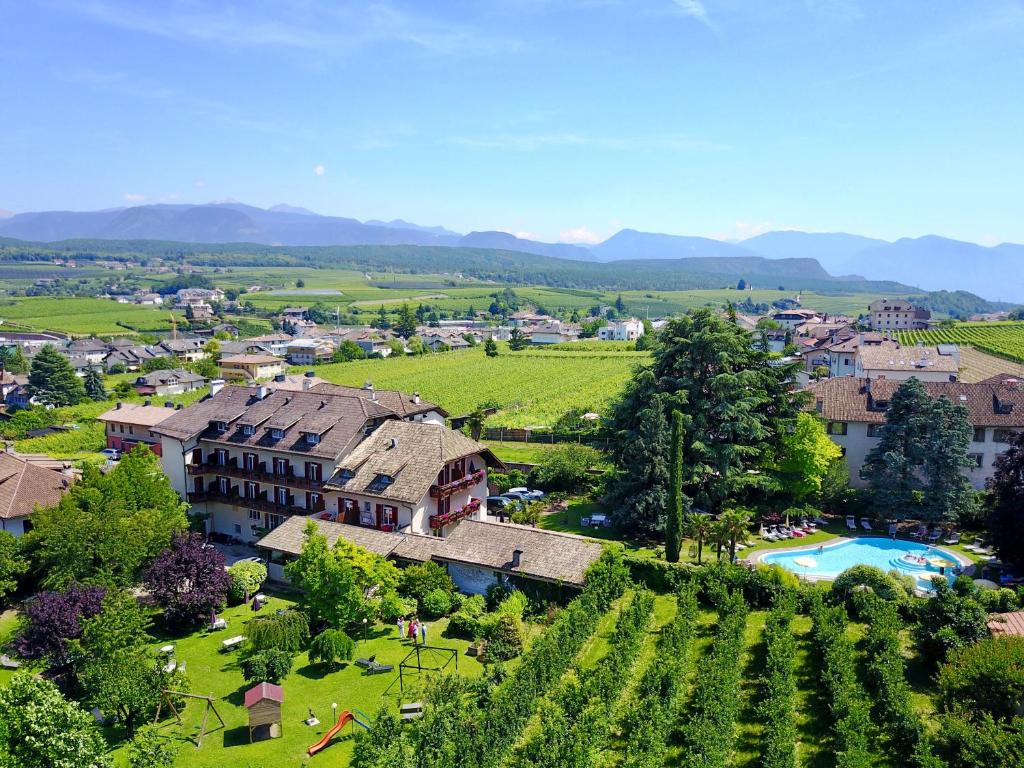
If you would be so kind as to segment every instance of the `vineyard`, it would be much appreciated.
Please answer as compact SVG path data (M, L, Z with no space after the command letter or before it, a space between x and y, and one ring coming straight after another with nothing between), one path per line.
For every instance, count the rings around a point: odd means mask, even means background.
M1001 358L1013 361L1024 362L1024 322L970 323L957 323L951 327L920 331L903 331L898 334L898 341L904 345L912 345L921 342L927 345L952 344L970 346Z
M171 330L169 310L119 303L108 299L85 298L30 297L0 300L0 320L6 330L50 330L78 336L98 335L105 336L132 335L143 332L167 333ZM175 313L180 321L182 313Z
M486 357L480 347L466 351L424 355L420 357L373 359L326 365L317 368L317 375L331 382L356 386L372 381L376 387L419 393L426 399L438 404L453 415L466 414L478 406L493 405L501 409L487 420L487 426L516 427L550 425L572 407L599 412L619 393L632 374L634 366L649 359L646 353L624 350L595 351L586 346L575 352L570 349L530 349L513 353L504 344L498 357Z

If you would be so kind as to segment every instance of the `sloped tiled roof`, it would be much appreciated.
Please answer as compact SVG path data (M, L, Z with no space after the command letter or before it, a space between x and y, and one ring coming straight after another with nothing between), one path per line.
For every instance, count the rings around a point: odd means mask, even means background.
M369 399L376 396L376 402L404 418L422 413L435 411L444 417L450 414L436 404L421 398L418 404L413 401L414 396L395 390L374 390L328 383L317 378L318 383L312 387L311 391L322 392L331 394L362 397Z
M164 406L144 405L129 403L119 403L117 407L106 412L97 417L97 421L120 423L146 427L153 427L163 422L176 413L175 409Z
M401 542L404 537L400 534L388 533L372 528L368 528L301 516L291 516L261 539L257 544L260 548L280 551L291 554L300 554L305 540L305 532L307 524L311 520L316 524L320 534L325 536L328 547L333 547L340 537L367 550L383 556L388 556Z
M920 371L958 373L958 361L954 356L940 354L935 347L915 346L902 346L895 342L888 341L878 345L861 345L858 349L857 354L862 368L866 370Z
M69 479L59 472L26 461L7 453L0 453L0 518L9 519L29 516L37 506L48 507L57 504L70 485Z
M934 398L945 396L955 405L962 405L968 409L970 423L975 426L1014 428L1024 427L1024 388L1008 386L1001 379L994 382L969 383L961 382L922 382L922 386ZM871 380L869 392L867 380L850 377L837 377L810 384L807 389L815 396L807 408L816 409L820 401L820 416L830 421L864 422L880 424L885 422L885 411L871 408L871 402L887 402L903 382L892 380ZM1010 406L1008 412L997 411L997 402Z
M244 706L248 709L264 699L268 699L278 703L283 703L283 688L278 685L266 682L262 682L248 690L244 695Z
M481 453L486 463L501 465L489 449L460 433L438 424L409 422L394 420L383 423L364 441L345 457L334 476L328 482L328 487L340 491L413 504L424 498L446 463L465 457ZM382 476L392 481L384 487L375 487L375 482ZM482 469L483 465L466 469L472 471ZM344 480L343 473L351 473L351 478Z
M264 365L277 364L283 362L280 358L267 354L255 354L241 353L220 358L220 365Z

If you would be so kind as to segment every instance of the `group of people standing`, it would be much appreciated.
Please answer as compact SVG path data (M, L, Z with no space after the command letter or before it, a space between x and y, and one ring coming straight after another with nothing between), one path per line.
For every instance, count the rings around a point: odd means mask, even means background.
M419 643L426 646L427 638L427 624L414 616L409 622L407 626L403 617L399 617L397 621L398 635L399 639L407 638L413 641L414 644Z

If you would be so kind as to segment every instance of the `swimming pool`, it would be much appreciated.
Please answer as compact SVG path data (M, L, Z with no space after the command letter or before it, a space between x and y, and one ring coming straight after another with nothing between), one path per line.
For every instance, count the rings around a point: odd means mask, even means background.
M843 539L817 547L806 547L796 550L769 552L760 556L757 561L767 564L776 564L793 572L814 579L833 579L850 567L863 564L877 567L887 572L893 570L914 577L919 589L931 590L931 578L941 575L942 567L940 561L944 560L961 567L969 565L968 560L948 550L923 543L876 537L865 537L853 539ZM952 580L954 567L946 566L943 571Z

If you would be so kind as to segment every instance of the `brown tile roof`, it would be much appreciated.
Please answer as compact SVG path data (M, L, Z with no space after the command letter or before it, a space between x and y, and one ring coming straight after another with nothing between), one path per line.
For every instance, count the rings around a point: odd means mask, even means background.
M278 357L267 354L238 354L220 358L220 364L239 365L264 365L284 362Z
M1024 611L1016 611L1018 612L1000 613L990 615L987 624L989 630L993 636L1020 637L1024 637Z
M406 394L395 390L373 390L328 383L318 378L319 383L312 386L311 391L321 392L332 394L363 397L369 399L375 395L378 403L404 418L427 412L434 411L446 417L450 414L436 404L421 398L418 404L413 401L413 395Z
M433 559L469 564L544 580L579 585L584 583L587 569L603 553L601 544L580 536L517 525L468 520L462 520L451 533L442 539L431 555ZM403 543L394 550L395 557L406 557L407 546L414 553L422 546L419 542ZM515 549L521 551L520 565L513 569L512 560Z
M465 564L543 580L582 586L588 567L601 556L602 546L593 540L575 535L515 525L466 520L461 521L447 538L429 536L392 533L314 518L315 523L331 547L340 537L381 555L422 562L432 559ZM259 548L294 554L301 552L307 518L295 515L257 542ZM511 567L514 550L522 552L518 568Z
M186 439L198 436L205 442L295 453L323 458L334 459L347 451L364 435L366 430L383 420L395 417L389 410L362 398L339 396L323 393L275 390L259 400L257 388L228 386L214 396L206 398L174 414L160 425L156 432L178 439ZM266 428L272 426L286 430L284 438L273 440ZM320 443L312 444L305 441L304 433L320 434ZM211 424L218 421L228 423L228 430L222 433L216 431ZM244 435L242 424L255 425L254 435Z
M923 387L934 398L945 396L953 403L968 408L970 423L974 426L1014 428L1024 427L1024 387L1011 388L1000 383L922 382ZM869 393L867 380L847 376L829 379L810 384L807 389L815 396L807 408L816 410L819 402L822 417L830 421L867 422L880 424L885 422L885 411L871 409L870 404L889 401L902 382L891 380L871 380ZM997 411L997 403L1006 407Z
M130 403L119 403L118 406L98 416L97 420L106 423L117 423L130 424L135 426L152 427L162 423L176 413L175 409L164 406L142 405Z
M959 368L958 361L953 355L941 355L935 347L913 346L901 346L896 342L888 341L878 345L861 345L857 351L861 367L866 370L920 371L933 371L957 373Z
M467 467L467 471L475 471L483 468L483 463L502 466L487 447L443 425L392 420L383 423L371 435L344 458L334 475L328 482L328 487L343 492L356 493L383 499L414 504L424 498L446 463L465 457L480 454L484 458L480 466ZM386 487L374 488L375 481L383 476L392 480Z
M385 556L389 555L402 540L401 534L383 532L379 530L301 516L291 516L261 539L256 545L261 548L280 551L290 554L300 554L305 538L305 531L308 521L312 519L326 539L329 547L333 547L338 539L342 538L367 550Z
M28 516L35 510L36 506L48 507L57 504L70 485L70 480L61 473L26 461L6 453L0 453L0 518L10 519Z

